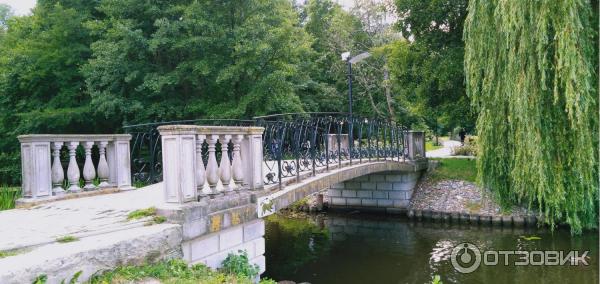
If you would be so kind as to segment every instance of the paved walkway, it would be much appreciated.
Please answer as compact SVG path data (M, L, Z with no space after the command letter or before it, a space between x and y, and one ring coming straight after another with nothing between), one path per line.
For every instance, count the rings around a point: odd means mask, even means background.
M53 202L26 209L17 209L0 211L0 251L40 245L56 242L56 238L64 236L86 237L144 226L145 219L127 221L127 217L130 211L158 206L162 201L162 192L159 183L150 186L130 191Z
M450 157L451 155L451 149L454 147L460 146L462 144L458 141L450 140L446 141L442 141L443 148L435 149L437 150L427 151L426 154L427 157L436 158Z

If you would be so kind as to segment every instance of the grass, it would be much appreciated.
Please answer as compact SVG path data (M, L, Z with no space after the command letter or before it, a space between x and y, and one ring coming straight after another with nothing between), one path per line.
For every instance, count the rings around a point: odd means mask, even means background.
M430 151L442 148L444 147L441 145L434 145L434 141L426 141L425 145L426 151Z
M78 238L73 236L68 235L66 236L60 237L56 239L57 242L62 243L67 243L76 241L80 240Z
M156 216L156 208L154 207L150 207L148 208L135 210L129 213L127 217L127 220L133 220L140 219L145 217Z
M14 187L0 186L0 210L4 210L13 209L15 206L15 200L19 198L21 195L21 188L19 187Z
M225 283L252 284L254 280L242 275L230 274L213 270L201 264L198 264L190 266L182 260L170 260L161 262L154 264L148 264L140 266L126 266L102 273L91 278L88 283L95 284L124 283L132 283L140 281L155 279L160 281L161 283L170 284L180 283L185 284L199 283L216 284ZM265 284L272 284L276 283L274 280L264 279L259 282Z
M445 158L443 159L432 159L434 160L438 160L440 164L430 175L430 179L433 181L448 180L462 180L472 182L476 182L477 171L476 168L476 162L474 159L458 158Z
M16 255L19 253L15 251L0 251L0 259L3 258Z

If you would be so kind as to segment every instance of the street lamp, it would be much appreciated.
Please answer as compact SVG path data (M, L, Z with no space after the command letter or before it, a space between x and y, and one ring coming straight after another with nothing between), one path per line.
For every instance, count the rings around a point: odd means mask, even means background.
M352 159L353 137L353 119L352 115L353 113L352 108L353 104L352 91L352 65L361 61L371 56L370 52L365 52L361 53L356 56L352 57L350 52L345 52L341 54L342 60L347 62L348 68L348 100L349 108L348 106L349 118L349 131L348 135L349 141L349 160L352 165Z
M359 62L371 56L370 52L365 52L361 53L356 56L352 57L350 52L345 52L341 54L342 60L347 62L348 68L348 89L349 87L348 93L348 97L349 105L348 109L350 117L352 117L352 107L353 103L352 90L352 64L358 63Z

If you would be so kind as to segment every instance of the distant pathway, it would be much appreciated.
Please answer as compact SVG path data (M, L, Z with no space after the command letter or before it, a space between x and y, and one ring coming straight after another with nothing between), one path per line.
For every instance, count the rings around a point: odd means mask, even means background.
M443 148L425 152L427 157L435 158L450 157L451 155L451 149L454 147L460 146L462 144L458 141L450 140L446 141L442 141Z

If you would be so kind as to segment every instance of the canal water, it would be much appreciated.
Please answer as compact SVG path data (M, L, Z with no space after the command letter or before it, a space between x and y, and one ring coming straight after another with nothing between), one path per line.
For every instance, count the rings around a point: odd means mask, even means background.
M598 232L587 232L580 236L571 236L568 230L560 229L553 232L545 229L527 228L504 228L428 222L416 222L403 217L342 213L291 218L275 214L266 219L266 253L267 269L263 276L278 280L289 280L297 282L324 283L431 283L436 275L445 283L599 283ZM457 271L452 267L451 256L453 247L464 242L472 243L482 252L492 250L519 251L554 250L589 252L588 265L566 266L516 266L512 264L519 256L509 256L510 265L504 266L503 255L498 254L498 266L480 265L473 273L464 274ZM459 263L466 267L476 262L475 254L469 250L470 260L459 255ZM532 261L537 263L540 259L537 254ZM488 260L493 262L494 256L490 255Z

